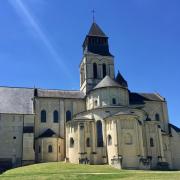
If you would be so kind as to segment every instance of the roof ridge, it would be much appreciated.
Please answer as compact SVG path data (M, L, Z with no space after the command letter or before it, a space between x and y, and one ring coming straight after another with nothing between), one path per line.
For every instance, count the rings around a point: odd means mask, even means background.
M12 86L0 86L0 88L12 88L13 90L13 88L26 89L35 89L32 87L22 87L16 86L18 87Z
M57 91L70 91L81 92L84 93L82 91L78 90L69 90L57 89L52 89L40 88L36 88L39 90L50 90L54 91L52 90Z
M154 93L154 94L163 100L165 100L164 96L163 98L159 93Z
M64 89L66 90L60 89L51 89L45 88L31 87L22 87L16 86L18 87L12 86L0 86L0 88L3 88L16 89L14 88L19 89L30 89L34 90L32 89L45 90L50 90L54 91L52 90L61 91L68 91L69 92L70 91L76 92L80 92L84 93L82 91L78 90L68 90Z

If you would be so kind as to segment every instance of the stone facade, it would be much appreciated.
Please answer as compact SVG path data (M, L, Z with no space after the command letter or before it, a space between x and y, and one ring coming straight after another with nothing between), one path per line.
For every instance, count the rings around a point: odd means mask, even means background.
M167 105L166 100L157 93L137 93L129 91L127 83L120 73L115 78L114 65L114 57L109 51L108 38L99 27L96 23L93 23L89 32L85 39L83 46L84 51L82 60L80 64L80 91L68 91L30 88L20 88L0 87L0 166L7 168L41 162L62 161L84 164L109 164L117 168L132 169L180 169L180 129L169 123Z

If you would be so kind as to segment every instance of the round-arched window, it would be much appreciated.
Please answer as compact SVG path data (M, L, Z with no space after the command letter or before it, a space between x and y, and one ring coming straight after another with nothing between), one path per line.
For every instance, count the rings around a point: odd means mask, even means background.
M57 110L56 109L53 113L53 122L57 123L59 119L59 114Z
M90 138L87 138L86 141L86 146L89 147L90 147Z
M72 138L70 138L70 148L73 148L74 146L74 139Z
M153 138L150 138L150 147L154 147L154 142Z
M41 122L46 122L46 112L47 111L43 110L41 112Z
M71 116L71 111L67 110L69 111L66 111L66 122L71 120L72 116L71 118L72 114Z
M48 153L52 153L53 152L53 148L52 145L49 145L48 148Z

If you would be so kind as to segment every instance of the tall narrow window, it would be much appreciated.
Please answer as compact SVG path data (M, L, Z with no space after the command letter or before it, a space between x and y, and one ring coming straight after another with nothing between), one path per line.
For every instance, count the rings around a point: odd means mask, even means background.
M156 113L155 116L155 120L158 121L160 120L160 117L158 113Z
M86 141L86 146L89 147L90 147L90 138L87 138Z
M114 98L112 98L112 104L115 105L116 103L116 99Z
M48 153L52 153L53 152L53 148L52 145L49 145L48 148Z
M70 148L73 148L74 146L74 139L72 138L70 138Z
M153 138L150 138L150 147L154 147L154 143Z
M102 127L102 123L99 119L96 123L97 139L97 147L103 147L103 140Z
M99 106L98 105L98 101L96 99L94 102L95 107Z
M112 145L112 139L111 135L108 135L108 145Z
M53 113L53 120L56 124L58 122L59 118L59 114L57 110L56 109Z
M95 63L93 63L93 75L96 80L97 77L97 64Z
M103 77L107 76L106 75L106 64L104 64L102 65L103 69Z
M47 111L43 110L41 112L41 122L46 122L46 112Z
M71 120L72 116L71 118L71 113L68 109L68 111L66 111L66 122Z

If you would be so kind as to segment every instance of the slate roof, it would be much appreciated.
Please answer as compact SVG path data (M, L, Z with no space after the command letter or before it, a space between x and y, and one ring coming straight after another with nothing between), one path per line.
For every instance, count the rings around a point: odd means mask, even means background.
M49 129L45 130L40 136L39 134L39 138L46 137L52 137L57 134L53 131L54 130Z
M117 82L121 85L125 87L128 87L128 83L127 82L123 77L119 71L118 72L118 73L115 79L116 81Z
M37 92L37 97L48 97L59 98L63 98L82 99L86 96L85 95L83 92L79 91L72 91L54 90L42 89L38 89Z
M6 113L23 114L33 114L33 105L34 89L32 88L20 88L4 87L0 87L0 113Z
M130 104L144 104L146 100L147 101L165 101L165 99L158 94L156 93L141 93L129 92L129 98Z
M116 81L112 79L107 75L92 89L95 89L107 87L123 87L121 85L116 82Z
M98 25L94 22L91 26L91 27L89 31L88 36L95 36L108 37L106 35Z
M172 124L169 124L169 131L171 134L171 128L175 130L176 132L180 133L180 128L179 128L176 126Z

